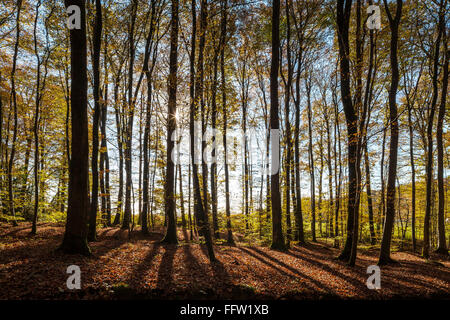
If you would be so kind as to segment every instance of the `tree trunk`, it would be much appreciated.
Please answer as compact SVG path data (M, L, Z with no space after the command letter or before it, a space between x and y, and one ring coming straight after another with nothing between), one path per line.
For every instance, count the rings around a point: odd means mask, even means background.
M433 91L430 109L428 116L427 132L426 133L428 145L427 150L426 173L426 205L424 221L423 248L422 256L426 259L428 259L430 254L430 223L432 206L434 201L433 192L433 125L438 95L438 83L440 47L444 21L444 1L442 0L440 2L439 16L438 35L435 44L433 60L433 70L432 81Z
M150 163L148 142L149 144L150 129L152 110L152 91L153 87L152 80L152 76L153 68L155 64L153 59L151 69L149 65L149 60L150 50L155 30L156 1L151 2L151 9L150 28L145 47L146 48L143 68L146 75L147 87L146 115L145 122L143 148L144 157L143 170L143 206L141 214L142 218L142 232L145 236L149 233L148 226L149 198L149 167Z
M286 210L287 232L286 241L288 246L291 239L292 230L291 230L290 207L290 167L291 163L290 163L292 155L291 138L291 130L289 118L290 112L290 97L292 82L292 68L290 44L290 36L291 32L290 28L290 5L289 0L286 0L286 27L287 31L286 38L287 47L286 48L288 72L285 93L285 121L286 149L287 147L286 156L286 160L285 173L286 181L285 188Z
M99 126L101 110L102 107L100 101L100 57L101 47L102 25L102 9L100 0L95 0L96 8L95 10L96 14L94 27L93 46L93 72L94 84L93 88L94 102L94 114L93 118L92 135L93 138L92 147L91 170L92 174L92 189L89 222L88 237L88 241L96 241L96 225L98 206L98 187L99 179L98 164L99 142Z
M328 227L330 237L333 237L333 214L334 212L333 207L334 203L333 196L333 176L332 169L331 146L332 138L331 136L329 118L329 110L328 106L325 106L324 116L326 128L327 136L327 156L328 178L329 194L328 215L329 229Z
M323 136L320 132L319 145L319 154L320 160L319 179L319 183L318 190L319 194L318 205L319 225L319 230L321 237L323 236L323 232L322 225L323 221L322 210L322 196L323 176L324 165L323 152Z
M371 243L373 246L376 242L375 232L374 225L373 204L372 197L371 186L370 165L368 151L367 142L364 146L364 161L365 163L366 181L367 203L368 207L369 225L371 241Z
M409 137L410 154L411 176L411 191L412 213L412 223L411 227L412 235L412 248L413 252L416 252L416 235L415 231L416 227L416 187L415 176L416 172L415 172L414 149L414 143L413 138L414 140L413 126L411 114L412 105L408 104L408 115Z
M309 158L310 180L310 200L311 216L312 218L311 223L312 241L316 243L316 223L315 200L315 171L313 150L312 139L312 117L311 94L311 79L309 74L308 78L305 82L307 97L308 130L309 136L309 143L308 148Z
M348 200L347 209L348 213L347 218L347 236L344 248L338 258L344 261L349 261L351 254L353 238L354 223L355 211L357 211L356 203L357 195L358 176L356 167L357 163L357 137L358 133L357 126L357 117L354 108L351 95L350 76L349 41L349 26L352 0L338 0L337 7L337 29L339 47L340 67L341 96L347 123L348 146Z
M116 125L117 135L117 140L119 156L119 180L118 193L116 213L113 225L119 225L122 212L123 192L123 168L124 164L123 153L123 127L121 121L120 113L119 108L119 91L118 93L120 83L120 69L118 73L119 73L116 77L114 87L114 101Z
M72 154L69 169L69 191L68 208L65 232L61 248L66 253L74 253L88 255L90 254L90 249L87 242L87 220L89 207L88 158L89 154L88 133L87 102L87 62L86 29L85 0L65 0L66 7L73 5L78 5L81 10L81 28L70 30L71 62L71 120L72 124L71 129L72 136L71 147Z
M13 188L13 180L12 173L13 169L16 146L18 123L17 98L15 82L15 77L18 51L19 47L20 31L20 15L22 7L22 0L18 0L17 3L16 30L16 39L14 47L13 62L11 73L11 97L14 116L13 134L11 150L9 158L7 173L8 179L8 192L9 212L12 217L12 222L13 226L17 226L15 214L15 208Z
M129 59L130 57L128 72L128 111L125 139L125 170L126 174L125 193L125 208L123 220L121 229L129 230L130 228L132 205L131 193L132 185L132 140L134 116L135 102L133 95L133 77L135 54L134 34L135 30L135 25L137 12L138 0L133 0L131 4L131 17L128 40L129 42Z
M212 82L211 95L211 107L212 105L211 117L212 129L214 133L214 138L211 154L212 159L211 166L211 196L212 212L213 226L214 236L217 240L219 237L218 214L217 185L217 174L216 151L216 147L217 143L215 133L216 128L217 110L217 104L216 100L218 71L218 52L219 48L214 50L213 65L213 78Z
M378 265L383 265L394 261L390 257L390 252L392 233L394 224L395 210L395 183L397 167L398 142L399 134L396 99L399 79L399 75L397 53L398 30L402 12L402 0L397 0L397 5L395 17L392 17L386 0L384 0L385 8L389 19L389 23L391 31L390 56L390 66L392 71L391 82L389 93L390 127L391 135L389 159L389 166L387 188L386 211L386 219L385 221Z
M446 111L446 104L448 85L448 69L450 54L450 50L448 50L447 36L445 32L445 27L443 23L440 26L442 30L443 38L445 61L443 67L443 71L442 88L441 99L438 116L437 131L438 170L438 191L439 195L438 210L438 247L436 252L441 254L448 255L448 250L446 245L445 226L445 202L444 177L444 157L443 134L443 124ZM443 1L441 1L442 6Z
M231 222L230 196L229 183L229 172L227 146L227 116L228 118L227 110L228 106L227 105L226 79L225 68L225 50L227 30L227 0L222 0L221 21L220 61L221 75L222 106L223 116L223 134L224 156L225 185L226 216L227 236L227 243L230 245L234 245Z
M286 250L282 229L282 216L279 182L279 157L280 159L279 150L279 120L278 81L279 60L280 42L279 32L280 22L280 0L273 0L272 11L272 46L271 51L272 55L271 59L270 82L270 100L271 104L270 109L270 129L272 130L271 137L271 194L272 216L272 241L271 248L277 250Z
M101 111L101 147L100 166L101 178L100 176L102 199L102 213L105 220L104 225L110 228L111 224L111 206L110 187L109 164L109 159L107 143L106 124L107 119L108 93L108 83L104 83L103 90L104 94L102 106ZM105 79L108 79L108 66L106 56L107 58L107 45L105 45L104 54L105 60L104 64L105 74ZM108 43L106 35L105 37L105 44Z
M176 105L177 83L178 51L178 0L172 0L171 5L171 23L170 46L170 50L169 67L170 71L168 85L168 108L167 141L166 175L165 190L165 212L168 219L168 224L165 237L161 242L173 244L178 244L176 224L176 210L174 190L174 162L172 159L172 155L174 147L174 142L172 138L176 128Z
M301 47L297 57L297 67L296 88L295 111L295 119L294 142L295 173L295 185L296 203L295 208L296 230L296 240L298 240L300 244L305 244L304 229L303 222L302 201L300 175L301 174L300 167L300 148L299 144L300 138L300 80L301 72L302 54Z
M31 235L35 235L37 230L37 225L39 205L39 186L40 182L39 175L39 168L40 164L39 155L39 134L40 112L40 102L42 96L40 82L41 84L41 60L38 51L37 26L39 14L39 8L41 5L41 1L39 0L36 6L36 12L34 24L34 49L36 57L37 62L36 87L36 101L35 105L34 126L33 130L34 134L34 145L35 149L34 158L34 182L35 186L34 201L34 212L32 224Z
M192 39L192 48L190 60L190 94L191 98L190 117L190 137L191 141L190 145L191 153L191 158L193 169L194 206L194 211L197 215L197 219L199 232L205 239L206 244L210 261L213 262L216 260L213 249L212 240L209 224L202 200L198 173L198 167L195 160L195 148L194 143L195 139L194 134L194 122L201 96L203 95L203 80L199 77L195 77L194 67L195 57L196 14L195 5L195 0L192 0L192 14L193 18L192 25L192 30L193 34ZM201 7L200 40L199 48L198 63L199 74L203 74L203 52L205 41L205 37L207 13L207 0L201 0Z

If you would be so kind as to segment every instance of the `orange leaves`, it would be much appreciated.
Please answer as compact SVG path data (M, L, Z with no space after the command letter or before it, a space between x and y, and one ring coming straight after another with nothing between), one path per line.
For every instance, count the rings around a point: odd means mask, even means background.
M99 230L98 242L91 243L93 257L87 258L77 255L65 255L54 251L61 242L64 226L53 224L39 224L37 238L28 238L29 226L22 224L15 228L0 224L0 249L0 299L46 298L53 299L103 299L136 297L220 299L226 298L241 299L256 299L264 297L287 299L318 299L329 297L375 299L399 296L448 296L449 273L444 270L450 266L450 261L443 261L444 267L427 264L417 257L408 253L395 253L394 257L402 263L398 266L382 268L382 290L367 290L365 283L367 276L365 271L368 265L376 263L377 258L375 250L359 254L355 268L350 268L335 259L337 251L322 244L309 244L305 247L294 246L287 252L277 252L264 247L218 246L216 252L218 262L210 265L204 245L189 243L177 246L159 244L162 234L155 233L143 238L138 231L134 231L130 240L126 237L118 237L120 229L108 228ZM81 291L68 290L65 285L67 278L65 271L70 264L79 265L81 270Z

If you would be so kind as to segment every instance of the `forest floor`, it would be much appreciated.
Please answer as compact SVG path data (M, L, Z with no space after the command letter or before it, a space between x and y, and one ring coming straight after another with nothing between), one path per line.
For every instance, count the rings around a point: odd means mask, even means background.
M273 251L265 247L240 245L236 246L216 245L215 249L218 262L210 265L204 244L182 242L178 245L160 245L161 233L154 232L145 238L136 230L128 237L127 232L116 228L103 228L98 231L98 241L90 244L93 255L89 257L78 255L66 255L56 250L61 242L64 230L64 225L51 223L39 223L37 236L29 237L30 224L22 223L16 227L0 223L0 299L166 299L346 299L439 298L450 299L450 260L446 259L439 262L426 261L409 252L396 252L391 255L400 263L381 268L381 290L369 290L366 285L367 267L377 263L378 250L360 250L355 268L335 259L339 251L322 242L310 243L305 246L292 245L288 252ZM68 265L78 265L81 270L81 290L70 290L66 288L67 272Z

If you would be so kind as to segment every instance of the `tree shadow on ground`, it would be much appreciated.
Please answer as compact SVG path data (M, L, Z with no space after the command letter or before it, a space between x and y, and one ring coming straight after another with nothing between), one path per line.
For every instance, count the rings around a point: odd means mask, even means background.
M329 294L330 295L334 295L334 292L330 288L306 275L300 272L296 269L282 262L275 258L270 256L263 252L257 249L253 248L247 248L239 247L239 251L240 250L251 256L259 261L275 270L281 274L296 279L300 278L300 279L304 280L302 283L305 288L312 292L317 292L317 288L322 291L321 293ZM307 283L306 280L316 285L316 288ZM280 268L280 266L290 271L287 272Z

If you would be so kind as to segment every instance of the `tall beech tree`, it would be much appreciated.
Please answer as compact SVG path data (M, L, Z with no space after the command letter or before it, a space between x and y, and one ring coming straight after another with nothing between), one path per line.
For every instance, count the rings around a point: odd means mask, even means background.
M339 48L340 80L341 98L347 123L348 141L348 185L347 236L344 248L339 256L339 260L348 261L350 257L353 237L352 238L357 192L357 170L356 166L357 150L357 119L353 104L351 93L350 79L349 36L349 28L350 16L352 4L352 0L338 0L337 5L337 32Z
M168 221L166 233L162 242L174 244L178 243L176 224L176 210L174 190L174 162L172 158L174 146L173 135L176 128L176 108L177 86L178 51L178 0L172 0L171 5L171 23L169 69L170 69L168 84L168 95L169 99L168 104L167 135L167 146L166 179L164 191L165 205L165 213Z
M396 101L399 78L398 55L397 57L399 28L402 12L403 0L396 0L396 11L395 16L392 16L388 3L384 0L385 11L388 17L391 32L390 47L391 84L389 91L389 100L390 138L389 165L386 201L386 214L378 264L381 265L394 262L390 257L391 242L395 212L395 195L396 191L395 184L397 169L398 141L399 135L398 118L398 114Z
M39 0L36 5L36 12L33 31L34 52L36 57L37 70L36 68L36 85L35 108L33 132L34 138L34 183L35 185L33 219L32 224L31 235L35 235L37 231L37 224L39 208L39 200L40 196L39 192L40 186L40 174L39 170L40 166L39 135L40 119L40 109L45 89L48 72L48 64L51 52L48 35L48 22L53 12L52 10L45 20L46 34L46 45L43 57L40 56L38 48L37 26L39 18L39 10L43 1ZM28 156L26 156L25 165L26 169L28 166ZM44 75L41 71L42 66L44 66ZM21 189L25 190L25 187Z
M198 151L195 148L194 126L194 122L203 92L203 82L200 76L203 72L203 66L204 52L207 12L207 0L201 0L200 19L200 29L199 50L197 63L198 67L198 73L196 77L194 65L195 65L195 45L197 28L196 27L196 7L195 0L192 0L191 6L192 14L192 34L191 45L192 43L190 62L190 94L191 98L190 115L190 147L191 155L194 198L194 211L197 215L197 221L199 232L205 239L206 244L210 261L212 262L216 260L213 248L211 232L206 212L202 198L200 189L200 185L198 173L198 165L196 161Z
M151 4L150 23L149 33L148 33L145 47L145 51L143 67L146 76L147 86L147 93L146 110L143 147L144 158L143 169L143 205L141 214L142 216L142 234L149 234L148 226L149 198L149 169L150 165L149 150L150 126L153 107L152 101L153 85L152 77L157 55L158 45L158 41L154 40L157 29L157 24L159 20L161 9L157 8L161 4L157 1L153 1ZM152 59L151 64L149 63L150 59L150 55L152 55Z
M8 182L8 196L9 212L12 217L12 222L13 226L17 226L16 218L15 213L15 208L13 186L13 169L16 149L16 145L18 125L17 97L16 86L16 74L17 60L19 48L21 25L20 21L22 6L22 0L17 1L16 29L12 68L10 77L11 79L11 95L10 104L13 108L14 117L13 132L13 136L11 144L11 149L8 161L8 154L6 157L6 161L8 166L7 170Z
M98 165L99 143L99 130L101 110L100 80L100 60L102 31L102 6L100 0L95 0L95 18L93 36L93 51L92 55L93 65L93 75L94 83L93 87L94 105L94 110L92 130L92 149L91 160L92 182L92 187L89 218L88 241L96 241L96 229L98 205L99 179Z
M131 221L132 201L131 197L132 187L132 151L133 129L135 109L135 97L133 94L133 82L135 55L136 48L135 45L135 32L138 0L132 0L130 10L131 11L130 18L130 22L128 28L128 37L129 53L128 72L127 95L127 113L125 135L125 151L124 149L126 178L125 187L125 204L124 215L122 223L122 229L129 229Z
M287 80L285 84L285 121L286 150L285 175L286 182L285 187L286 214L287 228L287 245L291 239L291 231L290 208L290 181L292 150L291 124L289 119L290 113L290 103L292 82L293 66L291 58L291 36L290 9L291 5L289 0L285 0L286 31L286 43L287 69Z
M441 98L439 109L437 127L437 147L438 157L437 161L438 189L439 198L438 203L438 247L436 252L441 254L448 255L448 249L446 243L445 216L445 202L446 202L444 186L445 185L444 178L444 154L443 131L443 126L447 105L447 98L449 70L448 72L449 65L450 51L448 48L448 36L445 24L445 17L444 8L448 7L448 1L441 0L440 5L439 30L441 31L443 41L444 59L443 69Z
M225 70L225 51L227 32L227 0L221 0L221 21L220 26L221 30L220 39L220 61L221 81L222 101L223 123L223 135L224 157L225 186L225 204L226 216L227 238L227 243L233 246L234 242L232 231L231 218L230 197L229 176L229 172L227 142L227 127L228 123L227 100L226 75Z
M85 0L65 0L65 6L77 5L80 9L80 15L81 29L70 29L71 67L71 148L71 158L69 166L69 191L67 217L64 238L60 248L67 253L75 253L89 255L90 251L87 241L87 221L89 206L89 185L88 180L89 158L87 103L87 60L86 27Z
M270 81L270 129L273 130L271 137L271 183L272 239L271 248L277 250L285 250L286 247L282 230L282 215L279 179L280 174L279 169L280 165L279 161L280 157L279 152L279 115L278 86L279 55L280 47L280 0L273 0L272 5L272 35Z
M439 16L437 28L437 36L434 45L432 59L432 98L427 115L426 139L427 143L426 158L426 204L424 221L423 242L423 247L422 254L423 258L428 259L430 255L430 225L433 197L433 158L433 128L438 96L438 87L439 65L441 41L443 35L444 27L442 26L445 22L444 0L440 0L439 11Z

